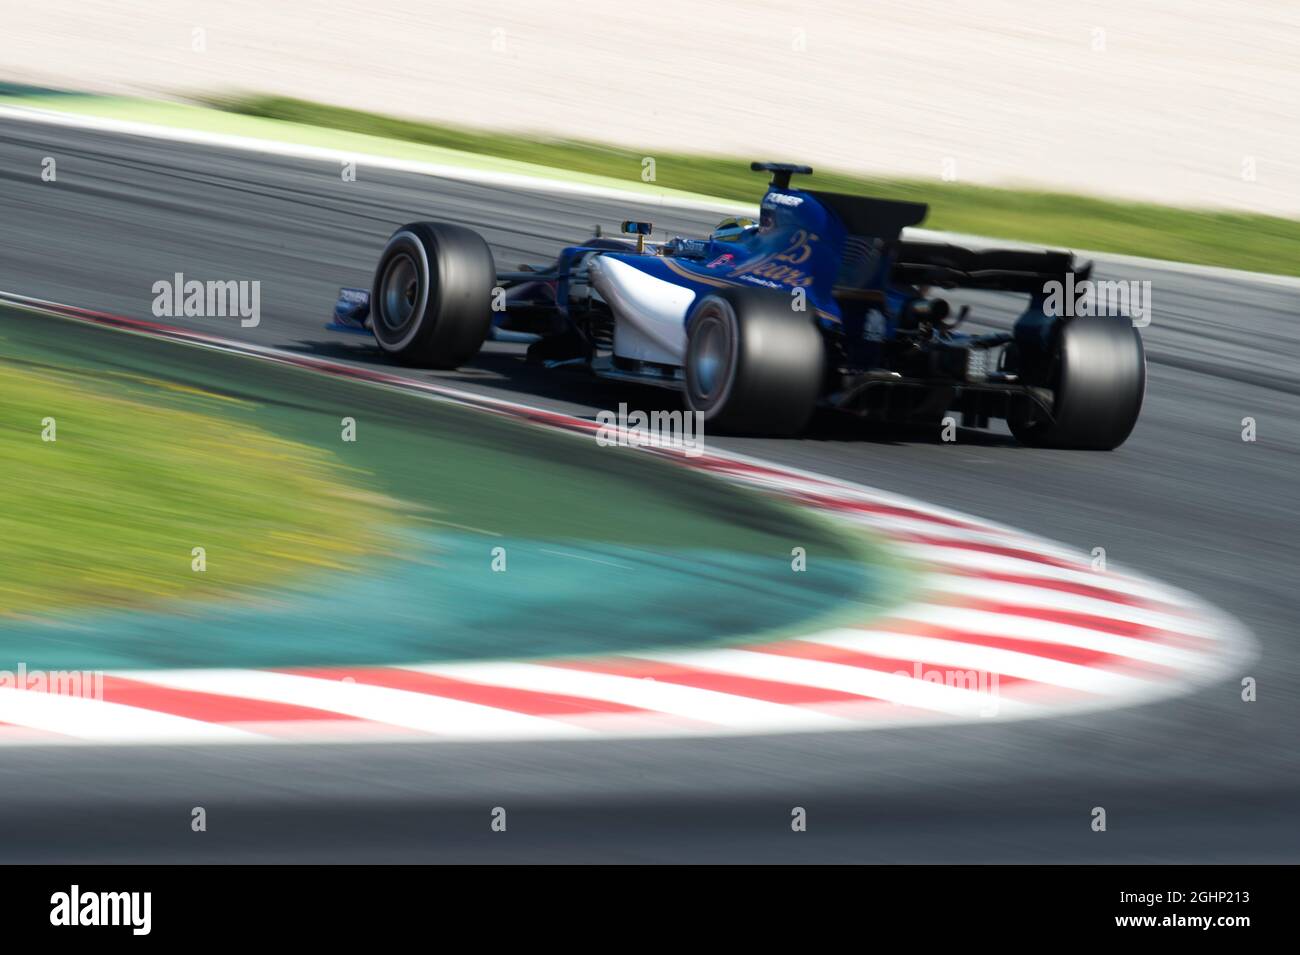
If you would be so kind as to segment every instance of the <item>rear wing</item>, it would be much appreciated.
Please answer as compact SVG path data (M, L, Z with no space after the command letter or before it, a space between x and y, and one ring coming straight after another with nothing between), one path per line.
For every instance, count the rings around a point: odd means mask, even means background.
M850 236L895 240L904 228L919 225L925 218L928 212L928 206L922 203L874 198L812 190L805 190L839 219Z
M948 244L899 240L894 247L893 280L902 284L948 288L970 288L1042 294L1045 282L1062 281L1067 273L1073 273L1077 281L1088 279L1093 263L1085 261L1077 264L1073 253L1059 251L975 250Z

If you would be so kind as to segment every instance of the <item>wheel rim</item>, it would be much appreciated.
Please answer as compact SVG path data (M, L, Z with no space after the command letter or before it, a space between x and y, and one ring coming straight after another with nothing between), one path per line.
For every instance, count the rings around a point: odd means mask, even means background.
M385 269L380 283L379 318L389 330L397 331L405 327L412 320L419 298L419 271L413 258L404 251L393 256Z
M699 398L706 402L712 401L725 385L730 359L730 346L725 325L715 313L699 316L699 324L694 341L695 359L693 365L695 388Z

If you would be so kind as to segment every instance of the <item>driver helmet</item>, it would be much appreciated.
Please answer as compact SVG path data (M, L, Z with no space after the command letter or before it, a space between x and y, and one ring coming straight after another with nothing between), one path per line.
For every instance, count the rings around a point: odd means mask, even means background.
M711 240L726 242L736 242L741 241L759 227L753 219L746 217L728 217L721 220L710 235Z

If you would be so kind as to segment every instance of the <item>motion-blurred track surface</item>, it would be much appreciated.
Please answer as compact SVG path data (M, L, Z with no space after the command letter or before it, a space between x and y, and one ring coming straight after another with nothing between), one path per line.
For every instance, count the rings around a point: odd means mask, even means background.
M951 446L928 434L871 429L828 417L803 441L717 439L721 446L954 507L1087 549L1104 547L1110 560L1192 591L1244 621L1260 642L1260 657L1238 676L1189 697L1145 707L1044 722L803 737L528 745L277 747L271 750L13 749L0 764L0 815L7 833L0 860L129 860L1090 861L1293 861L1300 856L1295 728L1300 716L1295 478L1300 463L1298 290L1289 285L1102 264L1103 277L1151 279L1155 314L1145 334L1151 365L1146 408L1131 441L1111 455L1021 449L1006 437L963 431ZM357 182L343 182L337 166L4 120L0 135L0 289L148 319L154 282L173 277L262 281L262 324L192 320L189 324L226 336L370 365L383 362L367 340L323 330L338 285L366 285L383 238L401 222L429 218L462 222L484 232L502 265L551 259L558 246L629 217L650 218L659 232L707 230L714 216L360 169ZM517 346L492 345L472 368L449 374L409 373L578 414L663 397L524 366ZM1012 310L972 296L981 323L1005 327ZM190 809L208 808L209 832L189 832ZM808 809L808 833L789 832L792 806ZM509 810L508 833L489 831L492 806ZM1259 701L1242 703L1240 678L1258 679ZM1089 830L1095 806L1108 810L1108 832ZM40 180L45 156L57 158L57 182ZM1259 441L1241 440L1244 417L1256 419Z

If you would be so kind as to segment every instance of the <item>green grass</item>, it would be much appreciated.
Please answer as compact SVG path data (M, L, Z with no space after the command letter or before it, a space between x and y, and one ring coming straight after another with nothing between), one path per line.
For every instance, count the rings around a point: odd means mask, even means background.
M0 618L33 616L79 609L136 607L170 599L200 600L269 590L306 572L344 568L360 557L383 551L382 527L390 518L387 501L347 488L347 469L333 462L327 453L210 411L233 400L141 376L121 375L91 383L72 373L0 359L0 459L5 462L0 505ZM206 550L206 569L199 573L191 566L195 546ZM45 430L46 419L53 419L53 433Z
M926 225L931 228L1059 246L1134 255L1277 274L1300 275L1300 221L1261 215L1188 209L1020 189L996 188L935 181L866 178L820 169L812 181L821 189L927 202L931 209ZM640 183L643 157L655 158L657 186L754 203L763 188L763 179L748 170L748 159L667 153L648 145L634 149L532 135L496 133L425 123L287 98L258 96L210 101L212 105L231 112L429 145ZM775 147L773 158L798 160L788 147Z
M903 601L915 585L913 566L875 536L635 451L600 447L590 436L562 435L399 391L0 305L0 658L46 668L292 665L564 656L771 639L861 622ZM805 573L790 572L795 545L810 555ZM207 548L207 572L190 569L195 545ZM41 440L47 418L55 419L57 441ZM356 422L355 441L343 439L344 416Z

